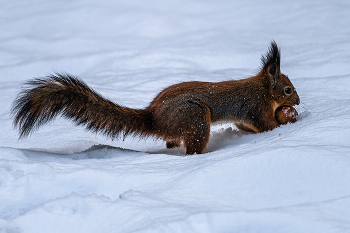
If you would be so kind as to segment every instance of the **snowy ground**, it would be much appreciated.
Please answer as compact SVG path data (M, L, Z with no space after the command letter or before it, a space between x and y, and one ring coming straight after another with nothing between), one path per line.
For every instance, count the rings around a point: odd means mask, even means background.
M282 1L150 0L121 0L117 1L103 0L52 1L46 0L0 0L0 126L0 232L12 233L27 232L286 232L350 232L350 1L310 1L298 0ZM18 140L18 132L12 128L12 120L9 113L12 102L26 80L57 71L64 71L78 76L104 96L122 105L142 109L165 87L179 82L192 80L219 81L244 78L256 73L260 65L260 58L273 38L282 49L282 71L290 77L301 98L298 122L261 134L247 134L239 132L229 124L213 127L211 140L206 154L183 157L184 149L165 150L165 142L151 139L129 138L113 141L102 136L86 132L69 121L59 118L34 133L30 138Z

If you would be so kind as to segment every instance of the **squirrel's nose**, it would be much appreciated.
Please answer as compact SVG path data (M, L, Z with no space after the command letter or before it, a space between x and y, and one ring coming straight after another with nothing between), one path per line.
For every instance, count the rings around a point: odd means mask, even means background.
M299 105L300 103L300 99L298 95L294 98L292 100L291 98L291 103L295 105Z

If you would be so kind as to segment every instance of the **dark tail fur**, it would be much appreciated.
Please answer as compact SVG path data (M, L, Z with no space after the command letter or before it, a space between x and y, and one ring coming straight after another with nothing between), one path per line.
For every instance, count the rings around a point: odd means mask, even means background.
M72 120L78 125L85 125L86 129L95 132L99 132L111 137L117 137L122 131L124 135L133 134L137 134L143 136L148 136L151 132L151 124L152 126L151 114L146 110L142 110L132 109L120 106L106 99L88 87L85 83L73 76L66 74L57 74L27 82L28 88L23 89L14 102L11 113L15 116L14 125L18 127L20 131L20 137L26 137L34 130L38 128L60 114L67 118Z

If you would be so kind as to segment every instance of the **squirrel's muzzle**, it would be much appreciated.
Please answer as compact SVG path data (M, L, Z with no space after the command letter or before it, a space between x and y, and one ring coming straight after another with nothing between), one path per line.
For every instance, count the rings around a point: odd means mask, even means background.
M299 97L295 92L296 96L296 97L291 99L290 102L292 105L299 105L300 103L300 98Z

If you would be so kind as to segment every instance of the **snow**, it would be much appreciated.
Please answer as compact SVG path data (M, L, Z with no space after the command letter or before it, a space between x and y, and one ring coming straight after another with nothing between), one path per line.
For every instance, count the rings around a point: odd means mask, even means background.
M14 0L1 2L0 15L0 126L0 232L16 233L25 232L213 232L350 232L350 84L350 30L349 1L255 1L173 0L127 1L87 0L83 1ZM248 134L237 131L233 124L213 125L209 145L204 155L184 156L184 148L167 150L164 141L129 137L112 140L89 132L62 118L57 118L25 139L18 140L18 131L13 128L10 112L11 105L26 80L57 71L77 75L91 87L106 97L122 105L135 108L144 108L165 87L182 81L220 81L245 78L255 74L260 66L260 56L266 52L272 38L282 49L282 72L288 75L298 92L302 104L296 107L299 113L296 123L285 125L271 131L259 134Z

